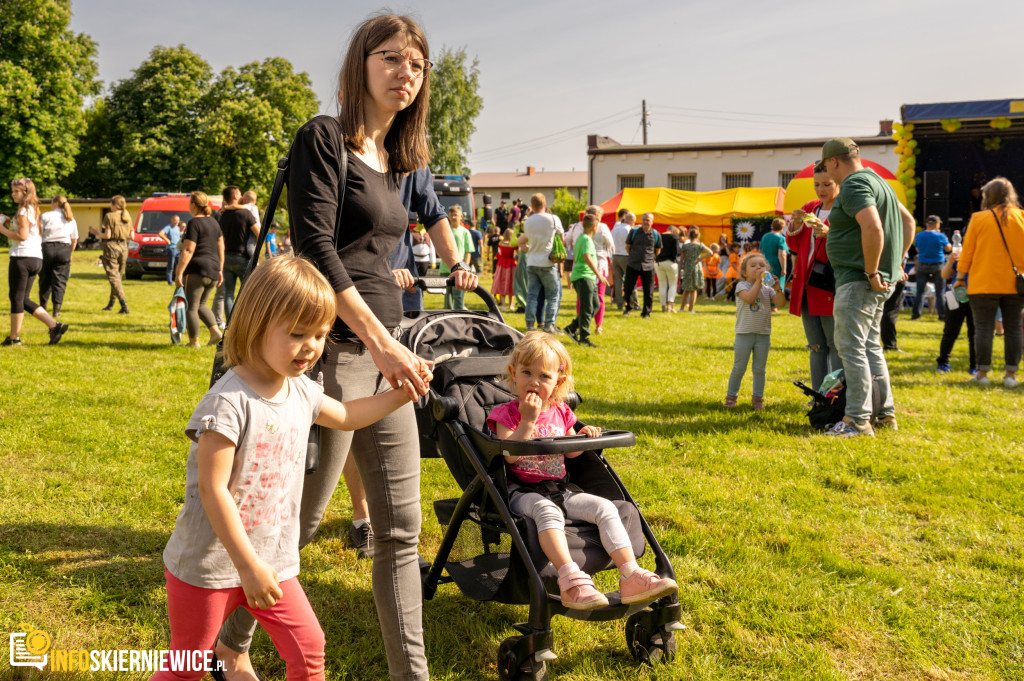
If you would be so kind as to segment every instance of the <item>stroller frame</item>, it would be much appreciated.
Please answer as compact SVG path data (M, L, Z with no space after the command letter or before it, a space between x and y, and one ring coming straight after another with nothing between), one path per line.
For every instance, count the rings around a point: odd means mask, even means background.
M518 569L525 568L528 585L529 620L512 626L520 633L503 640L498 649L499 679L547 679L546 662L557 658L552 649L554 642L551 620L556 614L580 620L603 621L627 618L625 634L628 649L635 659L646 664L673 658L676 648L674 632L684 628L680 621L681 610L676 593L650 603L622 604L617 591L607 594L609 606L583 612L565 607L557 594L549 592L522 530L527 524L510 511L503 456L530 456L585 451L578 459L592 466L608 490L619 496L619 507L632 506L624 512L635 512L644 540L654 553L657 575L674 579L673 567L636 503L601 451L606 448L635 446L635 436L629 431L603 431L599 437L572 436L521 441L499 440L459 420L460 406L458 399L431 391L417 409L427 411L436 433L428 442L448 441L471 467L474 474L457 500L440 500L434 504L439 523L447 526L437 555L432 563L421 562L424 599L432 599L439 585L454 581L447 564L464 522L479 524L481 533L507 533L511 540L512 560L519 559ZM488 313L470 313L505 323L500 311L487 291L478 287L475 292L487 303ZM416 284L428 291L443 289L444 279L420 279ZM436 452L422 451L422 457L437 456ZM502 602L523 603L514 596ZM580 399L573 393L569 406Z

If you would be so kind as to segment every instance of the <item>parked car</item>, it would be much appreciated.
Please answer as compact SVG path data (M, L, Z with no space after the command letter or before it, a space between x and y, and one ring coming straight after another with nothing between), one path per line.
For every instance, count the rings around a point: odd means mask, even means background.
M139 280L144 274L166 275L167 249L170 248L159 235L160 231L169 224L173 215L179 215L182 232L191 216L189 209L189 194L156 193L144 200L140 208L128 245L129 249L126 266L126 277ZM210 206L217 214L221 207L221 197L210 196Z

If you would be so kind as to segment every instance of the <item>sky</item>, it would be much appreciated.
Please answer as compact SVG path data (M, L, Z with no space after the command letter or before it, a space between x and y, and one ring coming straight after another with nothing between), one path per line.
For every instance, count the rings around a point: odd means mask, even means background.
M1022 63L1018 41L997 37L999 18L1021 18L1020 0L994 0L984 4L984 15L971 13L971 5L947 0L864 0L858 4L797 1L774 3L755 0L519 1L502 3L441 0L421 3L395 2L388 9L414 16L424 29L432 50L463 47L478 62L483 110L477 119L467 163L473 172L523 172L528 165L546 171L586 170L586 135L599 133L624 144L640 144L642 101L649 112L648 143L657 144L868 135L877 134L880 119L899 118L901 104L1024 97L1015 77ZM217 0L72 0L72 30L90 35L97 42L100 76L106 87L130 76L155 46L183 44L219 70L278 55L310 76L323 113L334 113L336 78L350 32L373 11L386 7L351 0L239 1Z

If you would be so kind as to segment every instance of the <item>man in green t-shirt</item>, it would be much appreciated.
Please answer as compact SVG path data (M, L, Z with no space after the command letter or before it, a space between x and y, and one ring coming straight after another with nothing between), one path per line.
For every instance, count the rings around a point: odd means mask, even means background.
M829 216L827 253L835 273L834 317L836 346L843 364L847 388L845 417L829 431L830 435L845 437L874 434L872 423L872 382L878 385L881 403L874 425L896 429L895 411L887 367L880 340L880 328L884 304L893 292L893 284L906 279L901 264L913 239L915 224L912 215L900 204L892 187L872 170L863 168L858 147L850 138L834 138L825 143L822 150L822 161L830 177L841 188Z
M584 232L575 239L573 259L573 266L570 277L578 298L579 306L577 316L565 329L566 333L579 344L591 347L597 347L590 339L590 321L600 304L597 285L599 281L607 287L608 281L599 271L596 259L596 248L592 240L599 220L595 214L586 213L582 224Z

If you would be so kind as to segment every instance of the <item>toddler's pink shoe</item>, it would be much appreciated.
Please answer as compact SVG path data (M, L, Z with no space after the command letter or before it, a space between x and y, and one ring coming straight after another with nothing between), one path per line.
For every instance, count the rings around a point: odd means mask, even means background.
M607 599L601 592L597 590L591 577L582 570L578 570L558 578L562 606L575 610L591 610L603 607L609 604Z
M619 579L621 603L628 604L649 602L678 591L677 583L672 579L659 577L653 572L638 567L627 577L620 577Z

